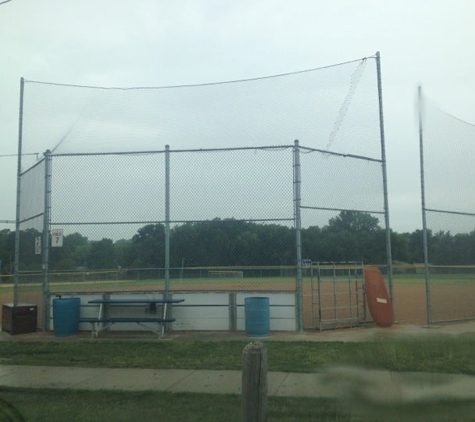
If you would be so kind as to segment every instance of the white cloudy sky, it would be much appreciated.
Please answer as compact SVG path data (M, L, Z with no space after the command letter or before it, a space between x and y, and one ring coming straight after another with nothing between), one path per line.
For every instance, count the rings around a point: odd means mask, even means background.
M294 0L247 0L237 1L215 0L12 0L0 6L0 220L13 220L15 214L16 158L7 156L17 152L19 93L20 78L63 83L108 86L156 86L190 84L258 77L324 66L381 53L387 150L391 227L397 231L412 231L421 227L420 206L418 142L415 112L415 96L417 85L421 83L425 93L445 110L468 122L475 122L475 29L474 24L475 2L471 0Z

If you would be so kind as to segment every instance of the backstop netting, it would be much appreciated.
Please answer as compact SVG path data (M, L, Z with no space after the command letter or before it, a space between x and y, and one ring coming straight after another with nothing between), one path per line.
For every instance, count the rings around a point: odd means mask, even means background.
M169 291L298 291L299 258L329 261L361 260L386 265L386 218L384 171L376 56L332 66L264 78L212 84L141 88L102 88L24 81L21 148L20 205L33 211L19 214L19 229L31 228L31 236L42 240L42 254L30 260L31 244L20 242L19 269L33 271L46 286L44 294L57 294L64 291L91 292L116 290ZM344 224L353 241L335 238L331 248L323 248L319 239L313 239L313 228L331 231ZM370 258L359 256L358 242L375 241L375 255ZM311 323L310 277L304 274L303 287ZM17 291L21 301L28 288L20 282ZM46 270L38 274L38 259ZM295 236L302 229L302 238Z
M425 234L427 238L426 260L428 287L427 291L428 323L435 322L469 319L475 318L475 236L475 169L473 165L473 157L475 153L475 126L459 119L445 112L429 99L421 96L421 147L423 170L422 175L423 215L426 221Z
M16 270L15 281L14 302L27 303L33 303L38 305L38 313L41 314L43 307L43 285L44 281L42 245L43 241L45 201L45 161L42 157L37 162L25 170L22 169L20 176L20 192L18 199L16 241L15 262Z

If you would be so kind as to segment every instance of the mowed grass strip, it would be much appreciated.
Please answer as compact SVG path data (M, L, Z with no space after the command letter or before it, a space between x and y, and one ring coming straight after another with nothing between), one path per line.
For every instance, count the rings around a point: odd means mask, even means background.
M232 290L236 290L239 286L251 286L258 288L277 290L281 285L285 291L291 289L296 285L295 277L248 277L244 278L206 277L201 278L170 279L170 286L171 290L194 290L220 290L227 291L231 286ZM129 287L133 290L137 290L137 288L154 291L163 291L165 286L165 281L162 279L133 279L129 280L65 281L54 281L50 283L50 288L52 292L76 292L103 291L124 290ZM310 283L310 278L303 281Z
M15 365L32 365L123 368L238 370L242 370L241 352L247 343L239 341L208 342L202 341L120 342L69 342L9 341L0 343L0 363ZM421 340L392 340L358 343L328 342L286 342L270 341L264 342L268 351L269 371L312 373L330 365L354 365L360 367L401 371L457 373L475 375L475 335L468 335L462 338L455 339L449 336L428 337Z
M85 421L92 422L142 420L175 422L190 421L223 422L242 421L241 412L241 395L200 394L141 391L94 391L54 389L33 389L0 387L0 421L77 422ZM397 421L472 421L475 413L475 402L467 400L445 400L441 399L411 403L380 403L371 399L351 398L338 399L287 397L268 397L267 420L283 422L324 421L328 422Z
M286 277L258 277L230 278L209 277L195 278L171 279L169 287L173 290L220 290L227 291L231 285L233 290L238 290L240 285L244 288L251 286L258 289L261 287L265 290L278 290L280 285L286 291L294 289L296 285L295 277ZM93 280L76 281L53 278L50 282L50 289L52 293L66 293L116 291L143 289L153 291L163 291L165 283L163 279ZM430 282L434 285L475 285L475 274L435 274L430 275ZM393 274L393 280L394 284L425 284L425 274ZM24 292L41 290L41 282L35 283L25 283L20 285L20 290ZM13 291L13 284L0 285L0 293L8 293ZM334 280L330 277L322 277L321 282L325 284L331 284ZM304 286L309 285L312 281L310 277L303 277ZM348 282L344 275L338 278L338 283ZM317 283L316 275L312 282Z
M8 388L0 387L0 399L14 409L9 410L17 419L2 419L0 400L0 420L14 420L60 422L87 421L91 422L143 420L176 422L191 421L222 422L242 421L241 414L241 397L237 395L225 395L157 392L88 391L74 390L48 390ZM269 421L362 421L361 416L352 416L339 407L335 400L282 397L277 398L271 397L268 400L267 416Z
M176 422L191 421L222 422L241 422L241 397L237 395L195 394L185 393L101 391L20 389L0 387L0 420L16 421L81 422L85 420L92 422L141 420ZM475 403L465 401L440 401L418 403L414 405L384 405L376 406L372 403L351 403L328 399L281 397L268 397L267 416L268 421L291 422L314 421L328 421L350 422L363 421L440 420L441 415L449 416L449 420L472 420L464 417L473 415ZM8 416L2 419L2 402L10 408L3 413Z
M455 285L459 284L466 285L473 285L475 288L475 274L430 274L430 285ZM395 274L393 277L393 282L399 284L426 284L425 274Z

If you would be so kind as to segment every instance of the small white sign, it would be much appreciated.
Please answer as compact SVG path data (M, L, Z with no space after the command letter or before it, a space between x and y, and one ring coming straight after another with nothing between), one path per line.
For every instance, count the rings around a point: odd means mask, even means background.
M52 229L51 244L52 247L62 247L63 245L63 229Z
M380 303L387 304L387 300L385 298L381 298L377 297L376 300L379 304Z
M35 255L40 255L41 253L41 237L35 237Z

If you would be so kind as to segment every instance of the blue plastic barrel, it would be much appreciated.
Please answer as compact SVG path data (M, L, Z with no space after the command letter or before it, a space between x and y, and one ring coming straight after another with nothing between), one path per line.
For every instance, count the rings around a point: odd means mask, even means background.
M53 313L54 335L57 336L67 336L77 334L79 330L80 304L80 298L60 298L53 300Z
M247 297L245 300L245 321L246 335L252 337L258 337L269 336L270 332L270 316L269 297Z

